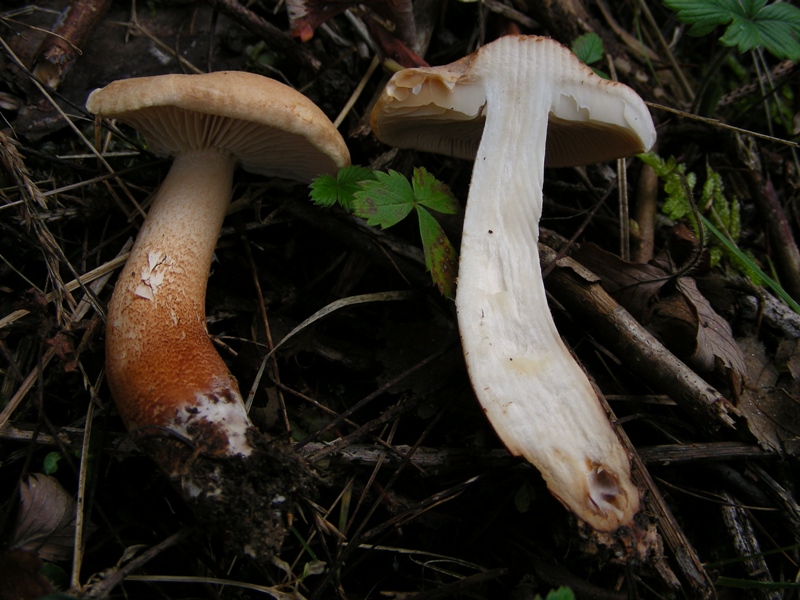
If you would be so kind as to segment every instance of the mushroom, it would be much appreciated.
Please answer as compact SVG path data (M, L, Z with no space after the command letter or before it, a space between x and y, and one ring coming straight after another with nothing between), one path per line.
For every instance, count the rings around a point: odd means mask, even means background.
M630 461L590 381L560 338L547 305L537 248L544 167L573 166L628 156L651 148L656 134L646 104L627 86L600 78L563 45L549 38L534 36L505 36L446 66L400 70L390 79L372 112L371 125L378 138L387 144L475 160L464 219L456 299L459 330L468 371L476 395L500 439L512 454L522 456L538 468L552 493L603 540L613 540L629 533L635 552L644 551L649 543L635 520L640 507L640 495L630 476Z
M120 80L90 94L86 108L93 114L119 120L139 130L156 153L175 157L168 174L157 192L109 303L106 336L107 376L111 392L126 427L182 491L201 519L216 520L229 508L230 518L242 522L220 526L229 534L233 526L244 537L240 544L247 553L263 557L279 546L283 528L278 515L290 509L285 497L301 487L305 469L294 455L257 433L248 417L238 386L208 337L205 316L205 292L213 254L231 196L233 174L237 163L250 172L308 182L319 174L332 173L349 163L349 153L341 136L325 114L304 95L272 79L250 73L230 71L196 75L168 75ZM241 512L264 512L254 523L241 516ZM260 518L275 531L272 542L260 540L268 535ZM262 470L272 468L275 482L259 482L271 473ZM235 510L238 504L248 504L248 511Z

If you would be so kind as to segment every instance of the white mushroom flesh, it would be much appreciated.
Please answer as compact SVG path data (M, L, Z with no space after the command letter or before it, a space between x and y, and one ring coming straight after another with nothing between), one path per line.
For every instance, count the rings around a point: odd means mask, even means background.
M628 87L601 80L564 47L548 38L508 36L483 47L471 57L445 67L413 70L431 77L421 86L416 74L400 72L387 86L382 106L385 122L372 118L390 132L383 141L403 136L402 148L436 144L433 150L466 157L478 132L460 139L462 129L484 127L477 150L464 221L456 301L459 327L468 370L476 395L495 430L511 453L525 457L540 470L551 492L596 531L609 532L631 525L639 507L639 493L630 478L630 461L590 381L562 341L549 310L537 252L546 146L557 164L566 163L561 147L547 140L549 126L561 132L574 122L592 122L591 137L612 129L633 148L648 149L655 137L651 118L642 100ZM393 117L404 112L423 123L416 129L406 128ZM615 147L599 150L614 159ZM438 111L447 115L430 119L429 128L423 124ZM441 129L446 141L433 140ZM453 115L464 126L448 122ZM582 155L571 164L584 164ZM466 87L466 96L455 97Z

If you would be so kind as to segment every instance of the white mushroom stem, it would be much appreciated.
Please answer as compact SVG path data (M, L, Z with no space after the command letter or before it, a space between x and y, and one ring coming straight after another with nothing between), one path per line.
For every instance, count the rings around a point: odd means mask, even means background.
M552 83L549 79L558 79L557 56L542 70L512 69L503 65L528 64L518 59L495 55L492 60L479 64L480 57L472 64L471 79L478 80L487 98L483 109L485 125L475 162L463 228L456 305L466 361L475 392L493 426L511 453L523 456L539 468L553 494L597 531L613 532L622 525L630 526L639 507L639 493L630 480L629 458L622 447L588 379L561 340L548 308L537 251L538 224L542 208L542 189L548 116L555 102L576 102L562 82ZM509 44L510 51L522 48L522 44Z
M230 198L235 161L230 152L212 149L177 154L167 177L158 191L125 267L118 280L109 307L107 335L107 364L109 384L115 398L125 398L117 405L130 431L145 435L164 436L163 428L189 440L214 456L249 455L251 448L245 434L250 425L237 385L208 337L205 316L206 285L215 247Z

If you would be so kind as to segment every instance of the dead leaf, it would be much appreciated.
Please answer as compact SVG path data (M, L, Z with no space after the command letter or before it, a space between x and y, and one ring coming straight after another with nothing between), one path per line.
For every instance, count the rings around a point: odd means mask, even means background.
M286 0L286 7L290 25L291 35L300 38L301 42L306 42L312 38L317 27L342 13L349 8L357 6L357 2L350 0Z
M698 371L715 372L727 383L733 383L740 390L743 376L746 370L744 358L734 338L729 323L717 313L699 290L694 279L687 277L671 278L667 271L653 264L630 263L592 244L586 244L573 256L601 278L603 288L655 335L677 356Z
M738 407L745 418L750 430L762 446L771 450L796 456L800 453L800 379L795 377L794 365L800 358L800 340L787 340L782 343L777 356L773 358L768 355L762 343L755 338L751 337L739 341L744 354L747 367L747 383L741 395ZM782 353L787 368L782 372L776 364Z
M387 31L385 27L371 18L366 18L365 23L370 33L382 50L386 57L390 58L405 68L426 67L430 66L424 59L410 49L408 45L399 38Z
M32 474L20 487L20 505L11 546L36 553L44 560L53 561L67 560L72 556L75 531L75 502L71 494L65 490L56 478L42 474Z
M800 340L796 339L785 339L780 342L776 351L775 362L794 380L800 380L800 353L798 350L798 344L800 344Z
M19 549L11 549L0 553L0 600L33 600L52 593L55 591L52 585L41 573L42 561L36 554Z
M660 299L652 308L650 317L646 325L647 329L652 333L675 355L688 364L689 359L696 350L698 323L697 315L690 302L681 293L673 293Z
M687 301L694 312L696 320L696 338L695 350L687 360L695 369L711 372L716 372L725 380L736 382L737 392L741 390L742 380L747 371L744 355L734 338L730 324L716 312L699 290L693 278L681 277L675 281L676 288Z
M416 33L411 2L407 0L384 2L373 0L362 2L355 0L286 0L287 13L289 17L291 35L298 38L303 42L309 41L318 27L349 9L355 9L361 5L368 6L374 13L368 10L358 10L359 15L368 29L370 34L384 55L407 68L429 66L427 62L410 48L408 44L416 40ZM388 21L394 23L391 34L384 24Z
M71 372L75 370L76 366L74 359L74 354L75 350L74 345L70 337L63 332L58 332L52 337L45 340L46 344L54 349L57 356L61 359L64 364L65 372Z
M649 321L650 313L662 287L669 282L668 273L655 265L628 262L594 244L583 244L572 256L602 279L602 288L607 292L640 322L645 323Z

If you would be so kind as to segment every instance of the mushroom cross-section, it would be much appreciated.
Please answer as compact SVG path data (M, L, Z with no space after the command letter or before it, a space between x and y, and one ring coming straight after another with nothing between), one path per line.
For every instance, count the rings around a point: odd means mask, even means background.
M624 527L633 528L640 501L639 492L630 479L630 462L591 384L562 341L548 309L537 250L544 167L579 165L628 156L651 148L656 134L646 105L634 91L624 85L601 79L564 46L551 39L533 36L506 36L486 45L458 62L439 67L406 69L392 76L371 114L372 127L378 138L389 145L441 153L475 160L464 220L456 299L459 327L466 363L475 393L499 437L512 454L523 456L540 470L551 492L596 532L613 533Z
M119 120L141 131L154 152L174 157L173 165L159 189L114 290L108 312L106 339L107 376L110 388L126 427L150 448L149 452L189 498L225 496L224 482L209 487L209 475L192 477L197 454L214 459L249 457L256 452L256 438L237 385L208 337L205 318L206 286L214 251L230 199L234 169L238 164L250 172L308 182L319 174L332 173L349 163L349 153L343 139L325 114L304 95L274 80L246 72L218 72L199 75L168 75L120 80L91 93L86 103L90 113Z

